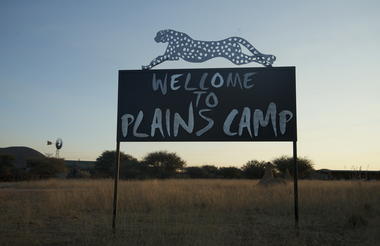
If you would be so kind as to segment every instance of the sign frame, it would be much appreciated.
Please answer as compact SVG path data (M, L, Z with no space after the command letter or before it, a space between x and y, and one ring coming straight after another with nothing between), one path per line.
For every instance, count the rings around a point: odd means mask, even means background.
M247 68L172 69L148 70L119 70L118 99L117 140L121 142L215 142L223 141L228 142L273 141L297 141L297 127L295 67L258 68L245 67ZM186 108L191 105L193 132L187 135L181 127L177 125L177 135L173 136L173 126L176 120L186 120L188 113ZM154 110L158 110L160 121L160 126L155 125L155 131L149 136L150 127L146 124L158 119ZM238 135L233 129L242 123L248 119L250 125L240 128ZM142 128L144 133L137 133L140 137L131 136L131 131L135 132L136 124L139 129ZM197 134L207 127L206 122L213 124L201 136ZM231 134L226 133L224 127L228 127L232 130ZM230 124L226 126L227 120L231 120ZM261 128L269 125L269 129Z

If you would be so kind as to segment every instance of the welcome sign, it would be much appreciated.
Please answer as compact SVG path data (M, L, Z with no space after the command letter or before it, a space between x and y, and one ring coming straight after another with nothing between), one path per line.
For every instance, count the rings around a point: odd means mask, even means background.
M268 67L266 68L181 69L159 70L119 70L117 135L117 141L123 142L134 141L273 141L297 141L295 67Z

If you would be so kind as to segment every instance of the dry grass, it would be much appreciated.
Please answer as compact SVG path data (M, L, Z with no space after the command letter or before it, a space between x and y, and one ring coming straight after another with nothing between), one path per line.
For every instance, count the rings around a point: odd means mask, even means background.
M205 180L121 181L120 186L119 214L117 224L118 230L114 238L111 231L112 197L112 180L48 180L46 181L24 182L0 186L0 245L219 245L365 245L380 245L380 182L316 181L301 181L299 185L300 189L300 234L297 238L294 228L292 186L277 186L268 188L256 186L257 181L239 180Z

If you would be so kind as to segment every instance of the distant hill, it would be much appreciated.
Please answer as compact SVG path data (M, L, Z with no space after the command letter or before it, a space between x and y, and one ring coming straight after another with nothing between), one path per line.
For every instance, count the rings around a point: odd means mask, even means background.
M28 159L41 158L45 158L45 155L31 148L22 146L14 146L16 147L12 147L0 148L0 155L5 154L13 156L15 159L13 163L15 167L20 168L26 168Z

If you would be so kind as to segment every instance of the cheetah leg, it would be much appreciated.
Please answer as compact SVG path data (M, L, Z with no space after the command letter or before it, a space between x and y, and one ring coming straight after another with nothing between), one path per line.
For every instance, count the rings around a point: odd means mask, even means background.
M155 66L167 60L169 60L167 55L161 55L163 56L159 56L153 60L152 60L150 64L146 66L142 66L142 69L145 70L150 69Z
M251 62L255 62L261 64L265 66L270 66L270 65L266 60L264 57L258 56L249 56L245 54L242 53L236 57L232 60L233 63L237 65L241 65L246 64Z

